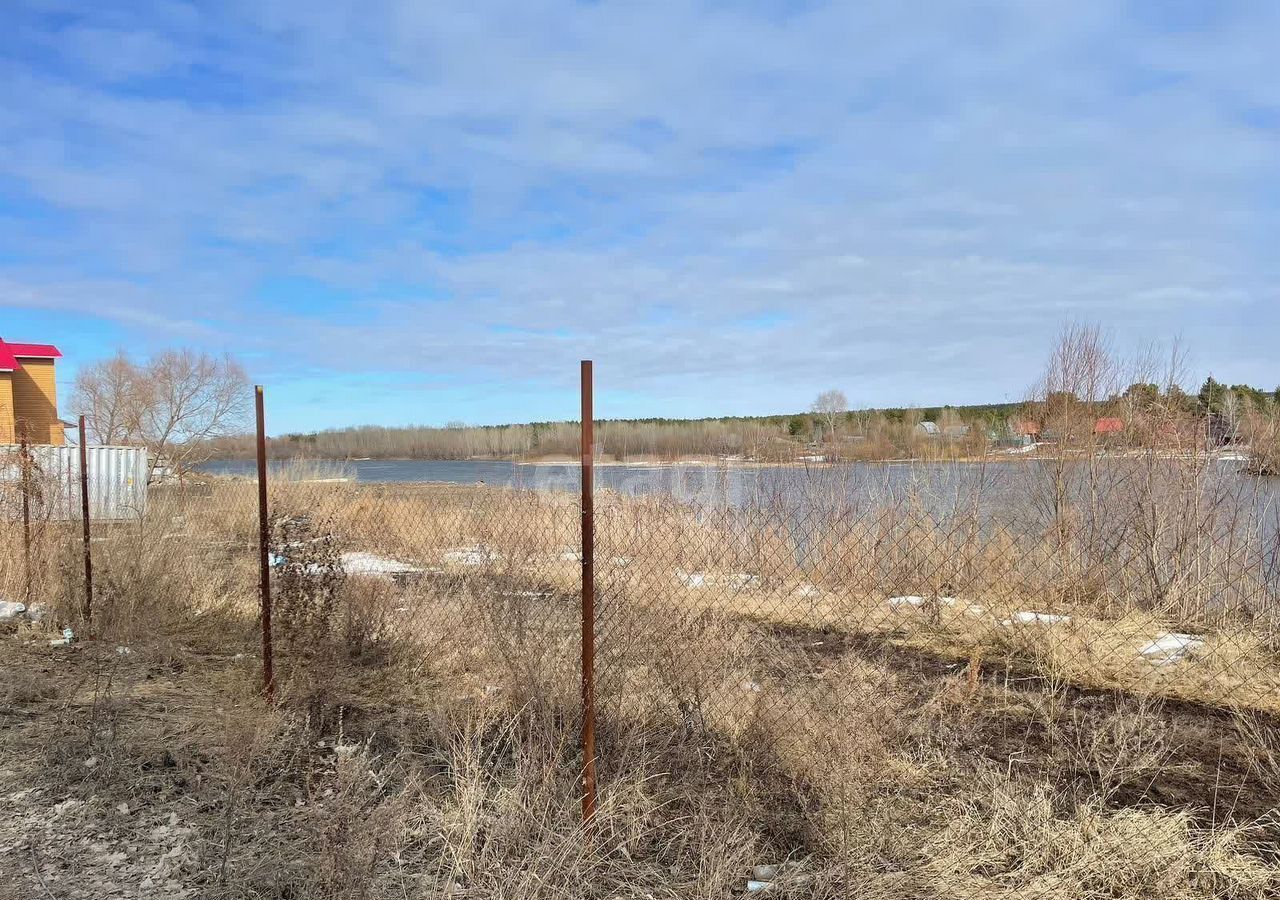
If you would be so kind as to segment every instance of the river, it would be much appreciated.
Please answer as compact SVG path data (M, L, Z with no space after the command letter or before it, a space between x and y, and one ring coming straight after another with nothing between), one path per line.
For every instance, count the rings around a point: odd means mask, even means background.
M940 513L980 500L987 509L1031 507L1042 501L1052 482L1053 463L1041 460L1003 460L996 462L902 462L799 466L689 465L596 465L596 488L632 495L664 494L686 501L740 505L748 501L800 499L806 504L827 496L866 505L911 500ZM361 460L318 463L317 475L347 476L362 484L417 483L486 484L556 491L578 491L580 470L577 464L534 464L489 460ZM1242 475L1239 461L1222 460L1212 462L1201 480L1219 496L1226 493L1255 507L1263 517L1273 518L1280 507L1280 479ZM1095 484L1100 477L1108 488L1116 488L1127 479L1177 471L1178 460L1100 460L1093 469ZM253 476L256 466L252 460L217 460L204 465L204 471L220 475ZM1070 466L1073 480L1083 481L1089 465L1080 461ZM294 464L273 460L270 470L280 473Z

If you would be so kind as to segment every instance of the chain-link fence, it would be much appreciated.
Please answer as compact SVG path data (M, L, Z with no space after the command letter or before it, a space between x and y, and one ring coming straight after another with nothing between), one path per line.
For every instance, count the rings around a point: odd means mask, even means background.
M1114 877L1150 882L1150 896L1252 896L1274 876L1280 838L1275 812L1280 786L1280 530L1273 485L1206 457L1150 452L937 464L602 469L595 504L595 696L601 793L619 759L651 751L642 736L659 733L698 744L714 777L743 779L743 802L767 802L777 847L848 860L909 890L921 873L979 896L1017 883L1021 896L1108 896ZM580 714L583 548L580 487L573 469L514 467L508 484L365 483L341 465L274 466L269 479L269 553L279 689L286 697L316 688L310 659L335 640L352 663L410 644L439 673L440 698L496 697L573 716ZM147 616L176 594L208 616L250 624L259 604L256 480L208 477L152 487L146 512L134 521L93 525L97 628L120 616ZM4 585L75 618L76 527L37 518L32 555L41 562L22 576L18 532L6 531ZM760 884L786 888L786 871L761 873Z

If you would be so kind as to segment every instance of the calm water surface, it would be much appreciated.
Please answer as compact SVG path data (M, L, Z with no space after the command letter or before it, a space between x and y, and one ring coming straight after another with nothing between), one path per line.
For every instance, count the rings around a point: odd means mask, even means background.
M938 513L981 497L984 506L1033 507L1046 501L1052 482L1048 463L1034 459L988 463L863 463L813 466L597 465L596 487L632 495L665 494L682 500L739 505L749 500L780 501L807 505L827 496L873 504L887 501L913 500ZM537 465L491 460L363 460L322 464L363 483L415 483L488 484L544 490L577 492L580 481L577 464ZM1240 462L1224 460L1212 463L1210 485L1255 504L1261 514L1274 516L1280 509L1280 478L1260 479L1240 474ZM1116 484L1134 475L1145 476L1141 461L1118 459L1102 463L1103 480ZM256 468L253 460L220 460L204 466L212 474L252 476ZM273 471L291 464L272 462ZM1076 466L1077 478L1084 467Z

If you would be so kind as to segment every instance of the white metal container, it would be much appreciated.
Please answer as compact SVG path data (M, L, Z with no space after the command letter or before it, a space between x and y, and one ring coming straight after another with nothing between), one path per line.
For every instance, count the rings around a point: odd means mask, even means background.
M137 521L145 515L147 506L148 455L145 447L91 446L86 448L91 521ZM30 513L33 520L58 521L77 521L81 518L79 446L32 445L29 449L32 467ZM0 485L3 489L2 517L12 519L21 515L21 459L19 445L0 445Z

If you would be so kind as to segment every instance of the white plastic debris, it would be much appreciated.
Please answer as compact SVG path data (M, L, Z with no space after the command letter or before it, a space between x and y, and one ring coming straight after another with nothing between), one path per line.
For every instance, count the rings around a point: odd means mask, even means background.
M75 639L74 631L69 627L64 629L62 638L54 639L50 641L50 646L66 646L72 644Z
M1048 625L1068 623L1072 620L1070 616L1027 611L1020 611L1014 613L1011 619L1002 620L1004 625L1023 624L1039 624Z
M580 551L566 550L559 553L559 559L562 561L570 561L579 562L583 559Z
M764 891L773 887L774 882L754 879L749 879L747 882L746 890L751 893Z
M422 574L424 570L409 563L363 551L349 551L341 554L340 563L343 570L347 575L358 575L391 578Z
M1158 666L1178 662L1184 659L1191 653L1203 646L1204 640L1199 636L1183 633L1170 633L1162 632L1138 651L1140 655Z
M124 656L132 655L133 652L132 649L126 646L117 646L115 651L117 655Z
M25 604L16 602L0 600L0 619L5 619L14 618L25 612L27 608Z

